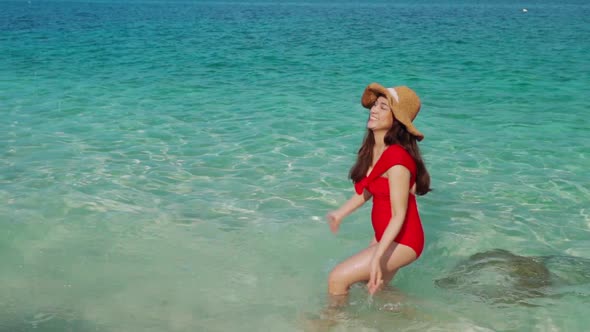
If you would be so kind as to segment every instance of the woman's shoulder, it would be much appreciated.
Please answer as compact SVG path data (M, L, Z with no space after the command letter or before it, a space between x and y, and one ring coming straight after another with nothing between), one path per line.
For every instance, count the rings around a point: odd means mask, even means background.
M406 155L411 157L411 156L405 148L401 145L397 144L393 144L393 145L388 146L384 152L385 153L386 153L389 155L399 154Z
M413 158L409 152L402 146L398 144L393 144L388 147L383 153L386 154L386 158L397 163L403 164L407 166L414 166L415 162Z

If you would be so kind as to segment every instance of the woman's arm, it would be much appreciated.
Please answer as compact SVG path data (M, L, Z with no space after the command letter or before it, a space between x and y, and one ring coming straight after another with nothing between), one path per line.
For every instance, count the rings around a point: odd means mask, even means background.
M370 264L370 278L368 284L369 293L373 294L382 286L383 280L383 275L381 265L381 261L385 252L400 231L406 216L408 199L409 193L410 173L408 169L401 165L395 165L389 169L386 173L389 180L390 197L392 212L392 216L388 225L379 243L375 247L374 254Z
M331 212L326 216L330 224L330 227L333 233L336 233L342 220L353 212L361 206L373 196L365 189L361 195L355 194L345 203L338 209Z
M340 215L342 219L346 217L363 205L367 201L373 196L365 189L362 195L355 194L345 203L337 210L335 211Z
M392 212L392 217L377 247L375 254L375 258L380 259L398 234L402 226L406 216L409 193L409 186L411 174L407 168L401 165L397 165L390 168L386 173L389 180L390 197Z

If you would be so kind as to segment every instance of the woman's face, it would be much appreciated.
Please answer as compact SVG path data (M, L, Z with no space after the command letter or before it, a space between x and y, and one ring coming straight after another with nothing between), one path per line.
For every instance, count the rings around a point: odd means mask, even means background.
M371 108L369 114L369 118L367 124L367 128L373 131L380 130L388 130L392 127L394 119L392 111L390 107L386 98L382 96L380 96Z

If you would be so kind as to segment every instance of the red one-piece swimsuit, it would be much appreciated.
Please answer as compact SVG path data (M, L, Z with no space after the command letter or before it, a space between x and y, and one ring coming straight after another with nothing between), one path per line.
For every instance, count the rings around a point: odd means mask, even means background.
M389 187L389 179L382 176L388 169L396 165L401 165L407 168L411 174L409 189L413 186L416 180L416 163L408 152L401 145L391 145L384 151L372 170L370 174L355 184L355 191L360 195L366 189L373 195L373 204L371 217L376 240L380 241L391 219L392 215ZM394 241L407 246L413 249L419 258L424 248L424 234L417 206L415 194L410 193L408 197L408 203L405 220L399 232Z

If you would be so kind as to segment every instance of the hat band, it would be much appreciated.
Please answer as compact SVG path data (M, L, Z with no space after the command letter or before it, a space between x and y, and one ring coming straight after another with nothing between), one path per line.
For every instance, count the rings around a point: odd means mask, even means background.
M394 98L397 101L395 102L399 102L399 97L395 89L393 88L387 88L387 89Z

